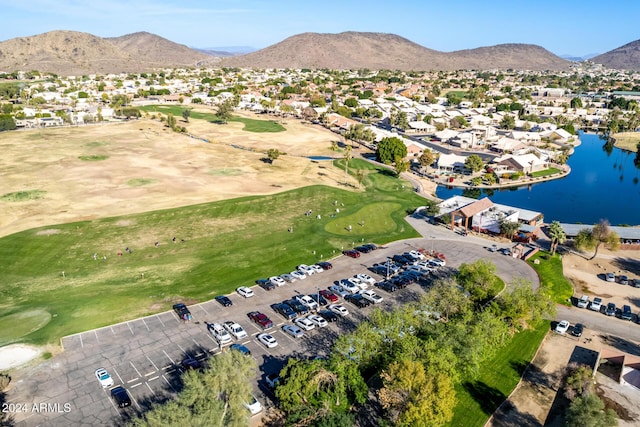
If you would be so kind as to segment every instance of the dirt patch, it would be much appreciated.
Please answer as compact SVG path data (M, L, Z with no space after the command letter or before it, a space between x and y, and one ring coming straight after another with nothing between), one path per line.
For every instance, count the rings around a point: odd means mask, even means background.
M41 230L36 233L36 235L52 235L60 233L60 230L58 229L44 229L46 230Z
M0 371L11 369L25 364L39 356L41 353L41 348L20 344L14 344L11 345L0 347Z

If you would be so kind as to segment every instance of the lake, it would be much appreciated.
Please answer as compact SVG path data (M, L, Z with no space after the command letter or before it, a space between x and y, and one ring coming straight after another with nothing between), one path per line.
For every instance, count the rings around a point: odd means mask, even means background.
M568 223L594 224L604 217L613 225L640 225L640 170L634 166L635 154L615 148L609 153L603 149L606 141L595 134L580 134L580 138L582 143L568 161L572 169L571 173L564 178L523 187L495 190L463 189L438 186L436 193L437 197L445 199L455 195L463 195L476 198L487 196L496 203L542 212L547 223L555 220Z

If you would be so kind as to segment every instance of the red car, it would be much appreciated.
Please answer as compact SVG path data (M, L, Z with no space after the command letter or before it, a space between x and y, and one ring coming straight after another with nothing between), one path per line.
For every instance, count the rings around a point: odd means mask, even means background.
M264 329L268 329L272 327L273 327L273 323L269 318L269 317L262 313L257 311L253 311L253 312L248 313L248 317L254 322L260 326Z
M357 258L360 257L360 252L359 252L355 250L346 250L342 252L345 255L353 258Z
M327 289L322 289L324 290L320 290L320 295L328 301L332 303L336 303L339 299L337 295Z

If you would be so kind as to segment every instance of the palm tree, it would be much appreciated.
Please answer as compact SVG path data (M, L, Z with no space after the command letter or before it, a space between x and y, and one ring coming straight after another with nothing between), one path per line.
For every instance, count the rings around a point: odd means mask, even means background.
M555 253L558 245L563 243L566 239L566 235L559 221L554 221L547 227L547 233L551 240L551 255L553 256Z
M331 150L333 151L337 151L338 147L338 142L334 140L334 141L331 142Z
M348 172L349 161L351 160L352 156L352 146L350 145L346 145L345 152L344 151L345 167L345 185L347 184Z

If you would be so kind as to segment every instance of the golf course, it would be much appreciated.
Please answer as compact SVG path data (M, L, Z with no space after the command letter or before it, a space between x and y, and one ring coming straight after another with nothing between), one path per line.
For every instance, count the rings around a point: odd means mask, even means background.
M190 176L203 177L202 185L189 197L170 186L163 173L134 175L119 162L109 164L116 157L124 157L124 146L102 134L99 144L89 144L96 139L86 135L90 140L83 144L80 151L99 150L89 160L78 159L78 143L47 155L65 158L92 174L108 177L119 185L98 194L101 198L116 197L120 189L136 190L143 201L129 205L129 198L122 198L103 209L104 204L93 202L86 207L97 217L76 221L54 214L46 221L49 203L67 203L58 197L77 197L83 207L92 195L63 193L60 185L38 186L38 197L12 196L0 201L3 211L28 203L32 211L41 210L40 226L20 230L0 238L0 252L3 262L0 314L0 345L17 342L36 344L57 344L63 336L169 309L177 301L192 303L227 293L242 285L252 285L256 279L291 271L298 264L327 260L364 241L381 243L418 236L403 218L409 212L426 202L414 193L411 185L398 179L394 173L359 159L351 159L347 175L343 159L319 162L288 154L271 165L260 160L262 147L254 147L257 152L229 149L226 144L200 143L196 145L201 163L209 163L224 158L225 163ZM319 142L317 131L311 131L308 148L300 147L300 135L286 136L287 131L268 135L281 135L282 145L278 146L275 140L263 142L287 152L322 153L329 149L331 133ZM194 162L194 141L178 134L168 134L166 140L173 139L174 149L165 151L176 164ZM192 118L191 122L203 135L208 128L211 139L225 140L216 131L231 132L227 127ZM145 203L144 189L153 192L154 187L168 198L164 204ZM248 193L253 182L259 195L233 198L234 188L245 188ZM148 127L161 134L165 133L147 120L135 125ZM3 189L0 195L17 193L19 186ZM85 191L70 178L70 191ZM321 173L313 176L304 173L308 168ZM364 172L360 183L355 177L357 170ZM159 151L150 150L142 155L157 156ZM244 134L250 131L236 128L232 132ZM264 181L274 183L265 192ZM124 209L121 215L116 215L118 205ZM243 143L251 146L251 138L245 138ZM73 179L82 182L73 171ZM139 133L130 126L132 135Z

